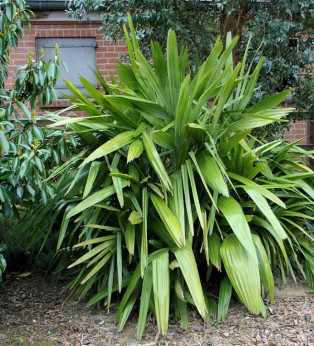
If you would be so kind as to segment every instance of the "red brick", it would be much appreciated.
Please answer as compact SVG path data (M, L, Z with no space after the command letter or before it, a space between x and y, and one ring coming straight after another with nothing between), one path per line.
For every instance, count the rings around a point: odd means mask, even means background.
M24 59L24 60L28 58L28 55L30 51L33 51L29 49L27 49L25 48L26 51L23 53L19 53L11 54L11 61L17 60L20 59Z
M117 58L120 56L115 52L108 52L104 55L108 58Z
M58 28L63 29L73 29L71 28L75 27L75 23L60 23L58 26Z
M79 27L81 29L87 29L91 27L91 25L89 24L76 24L78 28Z
M46 30L51 28L51 25L43 24L36 24L32 26L36 29L42 29Z
M102 60L101 62L97 64L97 66L99 70L103 70L106 69L106 64L104 63L102 63Z
M109 63L105 65L105 68L111 70L115 70L115 64L113 63Z
M296 123L295 126L296 129L306 129L307 128L307 124L305 123Z
M115 49L116 52L125 52L123 53L128 52L128 50L126 46L116 46Z
M27 58L29 57L24 58L26 59L15 59L13 62L14 65L17 66L23 65L27 62Z
M292 132L293 134L298 135L306 135L306 130L308 129L304 128L302 129L294 129Z

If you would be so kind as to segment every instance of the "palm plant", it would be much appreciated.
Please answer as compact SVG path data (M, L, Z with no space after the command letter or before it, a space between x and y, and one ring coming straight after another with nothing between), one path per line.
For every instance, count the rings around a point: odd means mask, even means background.
M166 58L157 42L151 45L152 65L145 59L139 48L130 18L130 35L124 27L131 62L130 67L117 62L118 83L107 84L96 69L103 93L82 77L81 81L90 97L83 94L68 80L67 85L73 96L68 96L75 108L87 112L87 117L64 117L60 114L51 115L55 122L52 127L66 126L69 132L80 137L82 151L56 170L51 177L56 183L56 196L39 210L38 223L50 212L53 220L63 214L57 247L58 271L68 266L75 269L75 277L68 287L72 295L81 298L94 288L97 292L88 303L89 307L103 300L107 307L117 304L116 320L121 331L140 296L139 318L137 336L142 337L148 312L152 312L156 319L159 331L166 334L170 314L180 318L183 328L188 324L188 305L194 306L205 321L216 315L219 321L225 320L233 289L238 299L253 313L266 315L261 293L269 294L274 301L274 284L272 269L279 265L283 272L293 275L295 266L303 272L303 261L306 267L306 275L313 282L313 254L310 243L314 192L311 186L313 173L304 163L290 159L310 154L280 141L264 144L249 135L252 129L280 120L292 110L277 108L291 90L284 91L248 107L262 64L262 58L253 70L252 64L246 69L246 50L242 65L233 66L232 53L238 39L228 35L225 47L218 37L210 55L200 67L190 67L186 47L178 52L175 32L169 30ZM208 292L207 285L216 269L221 277L218 303ZM121 301L118 293L123 293Z

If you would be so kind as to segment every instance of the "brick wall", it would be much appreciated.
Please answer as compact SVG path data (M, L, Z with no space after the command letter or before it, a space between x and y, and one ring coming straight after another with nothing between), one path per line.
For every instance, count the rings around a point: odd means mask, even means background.
M306 136L309 136L309 125L307 121L292 121L290 130L285 133L284 139L290 142L290 141L294 141L302 138ZM304 145L309 143L309 139L308 138L303 140L298 144L304 144Z
M110 71L115 71L115 60L119 59L122 55L127 53L127 49L124 41L111 42L104 40L102 32L98 30L100 26L99 22L82 23L71 21L65 22L33 21L31 29L29 32L26 28L22 39L19 42L17 49L12 49L11 54L10 74L6 84L9 88L13 81L14 71L17 67L26 63L30 51L34 52L34 59L36 56L36 38L63 38L92 37L96 38L96 63L102 74L109 82L110 78ZM53 103L50 107L45 107L52 111L62 108L70 104L67 100L62 99ZM42 108L37 111L38 116L46 110Z

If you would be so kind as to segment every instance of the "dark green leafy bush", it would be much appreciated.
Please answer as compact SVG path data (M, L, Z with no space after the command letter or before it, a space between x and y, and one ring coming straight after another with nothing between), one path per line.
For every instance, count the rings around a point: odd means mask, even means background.
M42 199L45 204L54 194L52 187L44 182L48 171L54 166L58 165L68 157L76 143L72 135L65 137L62 131L53 131L37 126L41 119L36 116L36 107L40 104L49 104L58 97L55 88L58 77L60 64L65 66L58 56L58 47L56 46L55 56L50 61L44 61L42 51L38 61L33 60L32 52L24 65L16 69L14 83L11 88L5 88L5 82L8 76L8 67L10 63L10 48L17 47L18 39L22 38L24 22L30 26L30 15L34 14L29 10L24 1L0 1L1 12L0 21L1 32L0 39L0 48L1 52L0 65L1 76L0 83L0 209L5 218L9 218L13 212L18 216L17 206L21 207L26 203L28 210L34 202L38 202ZM22 120L19 115L23 115Z
M41 255L39 264L37 254L45 237L38 237L35 243L28 249L25 242L26 237L23 221L18 226L15 218L10 218L13 214L17 219L24 218L29 218L32 211L40 202L44 204L55 195L52 184L45 181L51 169L66 160L75 149L76 143L74 137L69 134L65 136L63 130L49 130L40 126L41 120L36 114L36 106L49 104L57 98L55 87L58 77L60 66L65 66L58 56L58 47L56 47L55 56L50 61L44 61L42 51L38 61L34 60L31 52L23 65L16 69L13 86L8 87L7 81L10 63L10 49L18 47L18 40L22 38L24 27L27 23L30 28L30 18L33 14L26 5L24 0L14 1L6 0L0 2L0 244L5 244L5 248L1 245L0 271L1 277L6 263L2 256L7 255L8 267L20 270L32 264L37 267L43 268L48 256Z
M0 252L4 257L6 261L8 271L18 272L29 271L33 272L35 271L46 272L49 268L55 252L55 247L51 244L56 244L57 237L55 233L51 233L49 237L46 240L45 244L43 245L45 238L45 233L43 232L32 242L30 244L28 235L24 231L24 225L17 218L10 218L9 220L5 220L3 216L0 216L0 238L5 246L0 247Z
M16 120L13 122L5 120L0 122L2 127L3 141L2 153L0 157L0 200L1 210L5 218L10 218L12 209L15 214L19 219L19 213L18 209L23 212L23 208L27 208L29 213L33 205L38 204L41 200L46 204L49 198L54 197L54 191L52 185L44 181L48 176L51 169L59 165L75 150L76 144L75 138L70 135L65 136L63 131L59 130L51 130L37 126L38 119L28 122Z
M6 248L6 246L5 245L1 245L0 250L0 285L2 282L3 272L4 272L7 266L6 260L5 259L2 253Z

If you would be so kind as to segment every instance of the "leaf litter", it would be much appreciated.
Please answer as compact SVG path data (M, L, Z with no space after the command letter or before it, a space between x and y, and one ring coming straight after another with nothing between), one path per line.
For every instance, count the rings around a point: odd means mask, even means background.
M214 321L210 323L204 323L196 312L191 310L189 314L189 325L186 330L182 329L179 321L170 321L168 334L164 336L159 335L157 329L155 321L150 319L146 326L143 338L139 343L136 339L137 316L131 317L122 332L118 332L117 326L114 322L115 313L114 308L109 314L103 306L93 310L86 308L85 303L65 302L66 295L61 293L62 283L57 283L39 273L32 273L26 276L19 273L7 274L0 290L0 345L95 345L268 345L314 345L314 324L313 320L314 312L314 296L307 293L308 288L303 281L296 283L289 279L285 285L276 277L276 287L275 302L272 306L266 302L267 314L266 319L253 315L240 303L233 300L225 323L218 324Z

